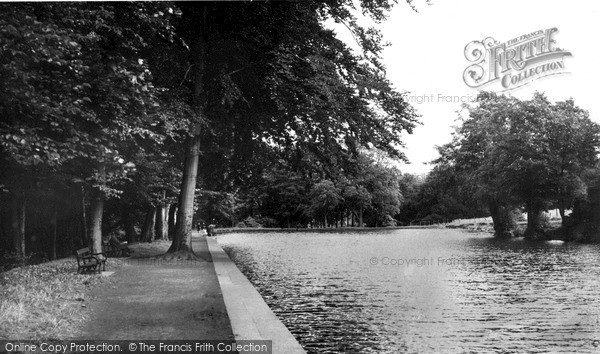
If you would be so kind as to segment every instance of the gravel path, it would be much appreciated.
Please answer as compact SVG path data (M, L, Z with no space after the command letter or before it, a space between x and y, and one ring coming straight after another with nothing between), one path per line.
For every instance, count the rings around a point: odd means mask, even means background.
M165 262L150 256L157 256L164 252L165 244L153 246L142 245L143 249L135 249L134 257L122 259L124 263L112 276L115 280L109 285L96 293L90 307L89 319L82 339L93 340L159 340L163 339L210 340L230 340L234 338L220 288L204 235L194 237L193 249L202 260L196 261Z

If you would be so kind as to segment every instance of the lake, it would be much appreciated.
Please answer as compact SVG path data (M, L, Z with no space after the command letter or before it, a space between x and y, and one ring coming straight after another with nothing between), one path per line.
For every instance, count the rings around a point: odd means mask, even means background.
M405 229L354 233L237 233L218 236L218 242L257 289L271 308L309 353L498 352L600 352L600 246L546 242L530 242L519 239L504 241L493 239L490 235L453 229Z

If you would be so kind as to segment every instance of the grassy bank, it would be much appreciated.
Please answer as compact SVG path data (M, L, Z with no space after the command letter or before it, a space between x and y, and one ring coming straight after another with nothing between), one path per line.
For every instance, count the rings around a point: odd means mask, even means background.
M82 275L76 274L77 264L75 259L69 258L37 265L18 268L0 274L0 339L15 340L66 339L75 337L81 324L86 318L86 304L90 299L94 288L111 281L110 278L96 275ZM110 259L107 263L107 269L113 269L117 266L116 261Z
M15 268L0 274L0 340L42 340L51 339L60 340L77 338L88 316L88 304L96 298L94 294L101 286L111 286L111 277L101 276L97 274L77 274L77 260L72 257L45 263ZM166 252L170 245L170 241L157 241L153 243L141 243L130 245L130 249L134 251L132 258L142 258L155 256ZM109 258L106 263L106 272L118 270L128 258Z
M77 338L81 331L81 327L87 319L88 313L88 303L94 300L96 290L104 286L111 286L111 277L101 276L97 274L77 274L77 260L73 257L35 265L15 268L5 272L0 273L0 340L45 340L49 339L60 340ZM141 243L130 245L130 249L134 251L132 258L142 258L155 256L164 253L170 245L170 241L158 241L153 243ZM106 263L106 272L115 271L125 263L128 258L109 258Z

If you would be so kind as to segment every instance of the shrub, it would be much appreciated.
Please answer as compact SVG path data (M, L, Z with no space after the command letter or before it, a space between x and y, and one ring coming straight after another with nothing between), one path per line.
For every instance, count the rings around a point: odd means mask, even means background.
M382 225L383 226L385 227L390 226L396 226L397 222L392 216L388 215L387 215L383 218Z
M255 218L249 216L242 222L244 223L246 227L255 228L257 228L262 227L261 223L260 223L254 219Z
M271 228L275 228L279 227L279 223L276 219L268 217L258 217L254 220L259 224L263 226L261 227Z

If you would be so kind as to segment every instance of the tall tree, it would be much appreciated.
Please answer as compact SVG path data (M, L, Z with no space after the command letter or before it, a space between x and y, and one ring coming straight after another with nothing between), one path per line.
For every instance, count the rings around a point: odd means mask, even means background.
M581 173L587 168L594 166L597 160L596 152L600 144L600 127L590 120L586 112L575 106L572 100L553 104L543 95L537 92L531 100L521 100L511 97L484 92L479 95L476 104L468 107L469 116L458 129L453 142L440 149L441 157L438 163L448 163L467 177L467 186L475 186L474 193L489 205L497 233L501 235L510 230L505 229L512 226L511 215L516 207L523 206L528 214L528 225L524 235L532 240L543 236L540 214L552 205L569 204L568 200L573 199Z
M510 130L510 135L502 145L506 152L503 156L503 177L509 190L523 202L528 215L528 226L524 236L533 239L543 237L540 215L552 205L564 205L579 190L573 187L580 183L580 176L586 168L595 167L598 158L596 153L600 147L600 126L590 120L587 112L575 106L572 100L552 104L544 95L536 93L531 100L519 102L520 115L516 115Z
M352 11L353 2L330 2L304 1L300 2L263 2L182 4L182 21L178 25L180 35L189 46L187 67L182 71L189 94L189 103L196 117L191 125L178 210L178 226L170 251L172 257L193 257L191 246L191 230L193 203L200 152L202 151L204 174L221 165L231 166L228 175L237 176L259 145L267 144L280 150L304 151L312 153L326 166L339 166L342 161L357 153L360 146L374 146L402 158L400 132L413 130L417 117L412 108L385 78L385 70L378 59L382 49L380 33L375 30L360 27ZM331 18L347 23L356 36L364 53L355 54L324 25L324 21ZM392 4L387 1L360 1L363 12L377 21L382 21Z

